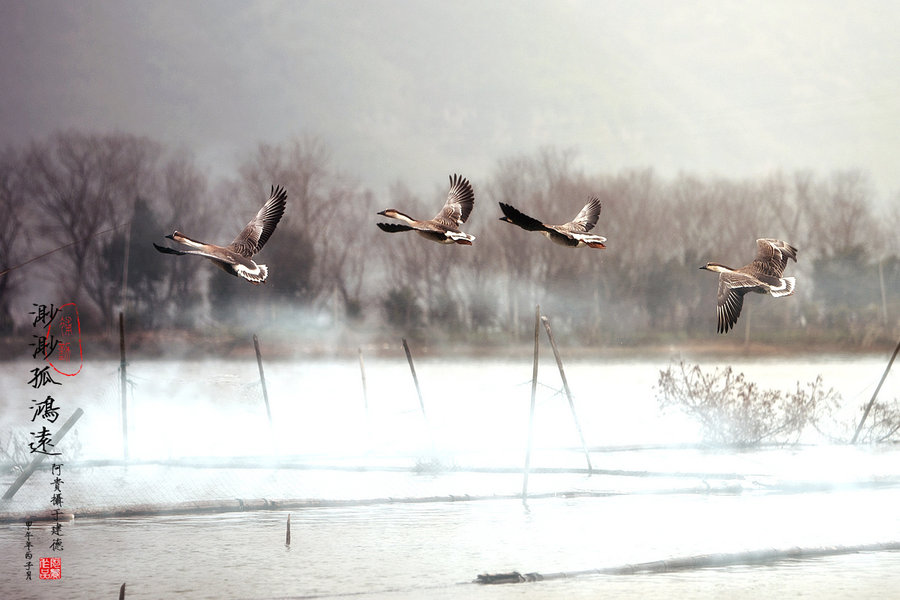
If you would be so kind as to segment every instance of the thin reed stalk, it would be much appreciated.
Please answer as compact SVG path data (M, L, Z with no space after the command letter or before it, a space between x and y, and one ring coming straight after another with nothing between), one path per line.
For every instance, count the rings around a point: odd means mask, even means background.
M552 333L548 317L542 316L541 318L553 351L558 367L578 435L586 458L589 473L593 473L589 452L583 434L574 404L573 398L568 384L563 365L557 346Z
M271 429L273 425L268 396L260 348L258 338L256 334L254 334L253 339L260 377L264 400L269 424Z
M539 355L540 309L540 305L537 304L535 314L534 341L534 347L533 370L530 407L525 464L523 474L523 480L522 499L524 503L527 499L528 480L529 476L533 438L533 425L536 396Z

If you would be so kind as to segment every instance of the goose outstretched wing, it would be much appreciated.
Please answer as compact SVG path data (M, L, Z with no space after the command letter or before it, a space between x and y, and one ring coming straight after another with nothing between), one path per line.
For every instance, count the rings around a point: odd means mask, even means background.
M269 199L235 239L230 246L230 249L247 258L251 257L262 249L282 217L286 206L287 191L281 186L277 187L273 185Z
M413 227L408 225L396 223L391 223L379 222L375 224L382 230L386 232L392 233L397 232L409 231L414 229Z
M758 250L757 255L752 264L753 269L760 274L781 278L789 258L796 262L797 249L781 240L769 238L762 238L757 240Z
M468 219L474 205L474 192L470 182L465 177L455 174L450 177L450 188L447 199L443 207L433 220L446 226L457 228Z
M750 276L735 272L729 273L720 273L717 295L717 333L725 333L734 326L741 313L744 295L760 285L760 281Z
M585 233L591 230L597 223L601 210L601 203L597 197L592 197L573 220L560 226L560 228L575 232Z
M510 205L501 202L499 205L505 217L512 223L528 231L543 231L547 228L543 223L521 212Z

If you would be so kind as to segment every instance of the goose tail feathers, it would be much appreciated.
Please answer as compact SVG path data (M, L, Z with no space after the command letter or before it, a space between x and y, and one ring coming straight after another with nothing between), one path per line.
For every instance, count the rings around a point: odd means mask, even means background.
M467 245L472 245L473 241L475 240L475 236L464 232L456 232L448 231L445 235L449 239L458 244Z
M781 286L771 288L770 292L773 297L778 297L791 295L794 293L795 283L795 277L786 277L780 279Z
M235 265L234 270L236 274L256 285L264 283L268 275L267 265L254 263L255 269L250 269L242 265Z

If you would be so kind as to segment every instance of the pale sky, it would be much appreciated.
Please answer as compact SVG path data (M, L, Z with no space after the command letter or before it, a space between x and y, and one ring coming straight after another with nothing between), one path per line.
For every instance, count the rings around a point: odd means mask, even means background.
M172 1L0 0L0 145L19 145L67 127L94 132L120 131L149 136L171 147L191 150L211 176L230 175L259 142L279 143L304 134L317 135L331 150L334 165L380 195L398 178L417 191L441 186L450 172L461 172L476 182L490 174L498 160L548 147L576 150L580 166L591 174L650 166L666 177L684 171L702 176L753 177L776 170L811 169L823 175L837 169L858 168L870 174L880 198L900 192L900 2L887 2L452 1Z

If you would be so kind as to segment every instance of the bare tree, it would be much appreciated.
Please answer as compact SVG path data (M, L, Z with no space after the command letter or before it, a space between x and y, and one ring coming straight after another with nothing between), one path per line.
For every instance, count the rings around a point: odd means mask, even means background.
M240 180L234 183L241 194L255 197L271 184L284 185L288 193L288 207L279 228L279 239L266 248L272 257L272 264L283 265L279 277L271 282L282 298L298 301L319 311L340 302L345 314L358 315L361 310L366 268L371 253L366 250L372 245L377 229L360 224L362 215L374 214L374 199L353 180L339 173L332 165L329 151L321 141L313 137L306 137L278 146L261 144L256 151L240 168Z
M871 247L882 242L875 234L878 230L872 211L872 190L867 177L859 170L835 171L827 181L816 184L812 194L801 199L807 204L803 208L807 216L811 248L817 256L827 256L848 251L858 246Z
M24 224L26 205L21 174L21 162L17 153L10 148L0 154L0 214L4 215L0 223L0 272L16 267L24 258L23 252L26 241L24 234ZM20 272L11 271L0 275L0 332L10 332L14 326L10 307L11 297L20 280Z
M487 231L480 241L478 263L491 274L478 282L479 287L494 286L496 296L504 298L498 317L509 323L509 331L516 336L525 335L529 327L527 317L535 303L541 303L550 312L566 303L581 316L596 316L599 264L604 255L598 252L566 251L535 236L497 222L499 215L498 202L507 203L547 223L563 223L571 220L589 198L599 192L596 184L574 167L575 152L543 148L533 155L521 155L499 161L492 175L483 188L482 210L489 213ZM561 318L557 321L562 329L571 326L574 321ZM480 311L488 308L482 300ZM604 215L601 227L605 227Z
M184 326L197 324L199 315L195 312L204 305L203 300L206 289L207 271L199 268L194 260L159 260L151 246L151 242L179 228L198 236L219 233L222 216L210 200L208 177L197 167L194 157L180 151L166 161L159 173L157 191L149 203L152 218L145 222L132 222L133 251L147 252L146 260L161 263L167 274L163 283L158 288L147 283L148 289L135 289L135 294L142 299L152 298L159 310L165 311L168 322ZM231 224L232 229L241 225L239 220Z
M69 244L48 263L62 297L93 307L110 325L122 291L125 255L129 256L128 304L150 327L168 323L195 328L207 312L235 304L273 321L289 306L344 318L363 318L364 306L391 307L393 321L410 328L428 323L430 335L502 331L526 336L534 303L540 303L562 332L575 332L583 342L650 340L671 334L710 336L716 284L696 268L709 259L738 266L750 259L756 237L782 237L803 251L803 294L816 293L769 310L772 332L786 329L799 311L829 332L844 327L850 340L870 339L872 328L892 324L900 264L895 233L899 211L876 216L869 179L860 171L839 171L820 179L807 170L752 179L696 177L686 173L664 180L650 168L584 174L572 151L549 148L500 160L488 178L475 182L476 208L470 223L477 238L474 248L437 245L413 235L386 235L375 228L376 210L392 205L417 215L432 215L446 194L445 180L436 178L433 192L419 198L400 182L391 188L389 200L379 199L333 165L327 148L318 138L300 138L281 145L260 144L239 167L236 179L210 181L187 153L165 154L155 142L134 136L64 132L20 150L0 153L0 269L21 259L24 247L36 254ZM273 271L266 286L254 287L188 260L160 260L149 243L177 228L206 239L225 241L254 214L273 183L288 188L288 209L261 257ZM500 201L548 222L565 223L594 194L604 205L597 232L609 238L606 250L567 250L498 221ZM0 328L9 326L9 298L17 282L15 272L0 277ZM130 221L130 226L99 234Z
M450 328L457 327L462 316L459 280L463 275L463 263L475 247L436 244L414 234L387 235L377 231L382 262L387 286L382 292L385 298L391 297L394 305L401 299L414 302L420 310L423 323L433 323L432 331L440 330L442 324ZM446 186L437 187L427 202L414 196L404 184L397 182L391 187L389 204L416 215L430 215L435 213L444 200L446 193ZM405 309L397 307L389 310L412 313L416 312L412 307ZM476 206L478 206L478 197L476 192Z
M28 173L28 196L40 213L40 231L45 235L47 244L58 246L72 244L55 263L62 291L67 299L80 300L83 292L94 305L108 326L113 322L112 308L121 282L121 273L111 273L99 250L111 243L111 236L103 238L97 235L103 231L125 223L130 219L134 199L151 185L154 164L160 148L148 139L122 134L100 136L74 132L56 134L47 142L33 144L25 154L25 167Z

